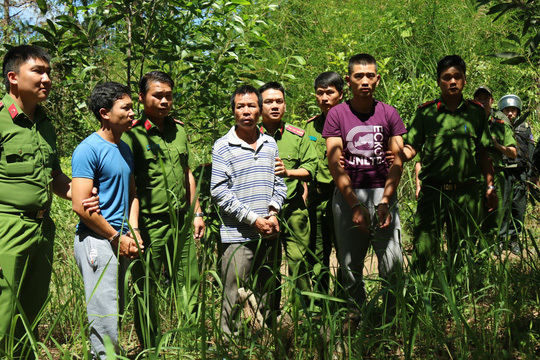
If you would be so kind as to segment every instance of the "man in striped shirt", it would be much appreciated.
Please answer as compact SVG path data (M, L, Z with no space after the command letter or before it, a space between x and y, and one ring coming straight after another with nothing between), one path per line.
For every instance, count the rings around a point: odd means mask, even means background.
M234 114L235 124L226 135L216 141L213 148L213 163L211 183L211 194L214 201L218 204L222 221L221 230L221 267L224 286L221 320L221 328L226 335L237 335L238 329L238 288L240 283L250 284L251 275L256 274L253 286L260 312L268 319L271 310L278 310L280 299L278 289L281 280L279 275L280 251L277 241L279 226L276 216L287 194L287 188L282 178L275 175L275 159L279 156L277 146L273 138L258 131L257 126L263 101L258 91L253 86L245 85L236 89L231 98L231 106Z

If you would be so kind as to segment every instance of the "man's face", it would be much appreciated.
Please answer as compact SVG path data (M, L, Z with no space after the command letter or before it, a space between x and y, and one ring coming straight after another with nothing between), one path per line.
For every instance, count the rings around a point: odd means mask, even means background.
M171 87L168 83L156 82L149 82L149 88L146 94L139 93L139 100L143 105L146 116L151 120L162 120L168 115L172 108L173 100L173 96Z
M263 101L262 114L262 118L264 123L279 123L284 115L286 109L286 105L284 99L284 94L280 90L272 89L268 89L261 94Z
M494 101L493 97L486 91L479 91L475 97L474 96L474 100L482 104L486 113L486 116L489 115Z
M466 79L464 73L460 68L456 67L449 67L442 72L439 79L437 79L437 83L441 90L443 98L448 97L461 96L464 87L466 83Z
M334 86L330 86L325 88L321 87L317 87L316 92L316 96L317 104L321 111L326 115L331 108L339 104L343 96L343 92L338 92Z
M130 96L126 94L121 98L116 100L113 106L109 111L105 111L105 115L107 116L111 129L124 132L129 130L131 128L134 117L133 104ZM102 113L102 117L104 117Z
M353 66L353 67L350 75L345 78L353 94L353 98L372 98L376 88L380 81L380 75L377 74L375 64L371 64L365 65L357 64Z
M237 94L235 97L235 101L234 116L237 127L243 130L250 130L254 129L257 125L260 116L260 112L257 95L254 93L250 93L246 94Z
M504 108L502 111L507 117L510 121L514 122L517 118L519 115L519 110L518 108L513 106L511 106Z
M41 102L46 100L51 89L52 83L50 77L51 68L49 63L43 60L31 58L19 66L19 72L9 72L8 76L10 83L10 89L12 85L16 85L21 98L33 99L34 101Z

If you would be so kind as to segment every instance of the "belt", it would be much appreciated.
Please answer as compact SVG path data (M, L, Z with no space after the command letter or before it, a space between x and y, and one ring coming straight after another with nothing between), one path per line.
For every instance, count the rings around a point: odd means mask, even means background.
M19 215L25 217L33 219L43 219L49 211L46 209L40 209L42 210L30 211L23 211L3 212L3 213L15 215Z
M426 185L442 189L440 190L449 191L453 191L470 187L476 184L478 182L475 180L470 180L470 181L454 183L438 184L430 184L428 183L424 185Z
M327 184L323 183L318 183L314 184L315 191L319 194L325 194L330 193L334 191L335 186L333 182Z

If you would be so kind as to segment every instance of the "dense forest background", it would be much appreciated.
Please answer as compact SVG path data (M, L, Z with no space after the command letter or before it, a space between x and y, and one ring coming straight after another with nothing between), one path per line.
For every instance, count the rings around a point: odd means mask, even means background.
M228 96L238 84L246 82L257 85L273 80L282 82L287 92L287 120L300 125L318 112L314 99L313 80L321 71L336 71L345 75L348 57L360 52L372 53L378 60L382 80L376 97L397 108L405 122L409 122L416 106L437 96L435 70L437 61L446 54L460 54L468 64L466 96L470 96L477 86L486 85L492 88L496 98L508 93L516 93L532 111L531 121L536 129L540 87L539 54L536 50L539 6L533 2L513 1L508 3L499 1L424 0L340 1L328 0L234 1L86 1L28 1L4 0L0 56L11 46L23 43L37 43L48 49L53 57L54 90L47 105L56 125L62 155L69 156L76 145L98 125L86 107L87 97L97 83L109 80L130 83L136 99L138 78L149 70L160 69L170 73L176 82L173 115L185 122L198 163L209 162L211 145L233 122L228 103Z

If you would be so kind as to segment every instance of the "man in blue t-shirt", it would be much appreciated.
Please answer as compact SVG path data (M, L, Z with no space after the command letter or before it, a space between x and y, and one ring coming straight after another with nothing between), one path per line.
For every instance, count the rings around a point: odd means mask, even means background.
M133 159L129 146L120 140L122 134L130 129L134 116L129 88L118 83L109 82L96 86L90 98L90 108L101 124L100 129L88 137L75 149L72 159L72 195L73 209L80 218L75 239L74 248L75 258L83 277L87 306L88 320L91 325L90 338L94 358L106 359L104 340L107 335L118 349L118 323L119 305L117 282L118 254L130 259L138 256L143 244L137 230L139 207L133 176ZM82 205L82 200L89 197L94 186L98 188L100 195L100 213L91 211ZM133 228L133 233L129 231L128 223Z

